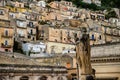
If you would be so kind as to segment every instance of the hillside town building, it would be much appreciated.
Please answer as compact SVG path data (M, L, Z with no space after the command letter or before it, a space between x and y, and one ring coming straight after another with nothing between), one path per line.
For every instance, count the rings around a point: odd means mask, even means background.
M106 19L105 11L92 11L88 9L77 8L72 2L63 0L59 1L52 1L47 4L48 0L0 0L0 56L0 80L75 80L79 78L77 77L78 71L78 67L76 59L76 41L81 40L82 31L82 27L87 28L88 33L90 37L91 55L91 61L93 69L96 71L95 76L97 80L120 80L120 60L119 58L120 54L120 50L120 22L119 15L120 9L114 9L118 17L119 18L112 18ZM83 0L83 2L91 4L92 3L96 4L101 7L101 0Z

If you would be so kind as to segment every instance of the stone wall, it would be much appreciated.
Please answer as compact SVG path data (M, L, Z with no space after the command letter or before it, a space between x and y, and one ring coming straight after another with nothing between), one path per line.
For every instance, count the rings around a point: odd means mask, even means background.
M120 56L120 43L111 43L113 44L100 45L91 47L91 56L94 57L107 57L116 56Z
M43 80L67 80L67 77L63 75L56 75L52 76L46 75L39 75L35 76L25 75L22 76L22 73L21 75L15 76L8 76L10 75L6 76L0 76L0 79L3 80L22 80L19 78L24 77L28 77L28 80L42 80L41 77L45 76L47 78ZM58 79L61 78L63 79ZM27 79L26 78L26 80L27 80Z

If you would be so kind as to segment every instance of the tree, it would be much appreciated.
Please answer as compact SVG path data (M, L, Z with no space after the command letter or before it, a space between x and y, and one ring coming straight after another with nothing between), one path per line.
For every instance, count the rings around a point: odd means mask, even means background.
M120 0L101 0L102 6L114 8L120 8Z
M108 12L105 16L106 19L108 19L112 17L113 18L117 18L118 17L115 11L111 10L113 11Z

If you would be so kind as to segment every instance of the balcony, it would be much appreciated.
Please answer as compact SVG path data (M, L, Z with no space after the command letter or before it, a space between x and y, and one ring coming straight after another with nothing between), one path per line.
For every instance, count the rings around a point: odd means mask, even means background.
M10 22L6 20L0 20L0 26L5 27L10 27Z
M30 28L36 28L35 25L32 25L28 24L26 25Z
M23 35L19 35L19 38L25 38L25 36Z
M96 41L96 39L94 39L90 38L91 41Z
M104 33L104 34L109 36L120 37L120 34L116 34L110 33Z
M44 40L45 36L44 38L44 35L40 35L39 38L39 40Z
M28 33L29 36L36 36L36 33Z
M17 26L17 27L22 29L26 29L28 27L23 27Z
M12 48L12 46L10 45L4 45L2 42L1 47L2 48Z
M8 35L2 34L1 37L8 38L12 38L13 36L12 35Z

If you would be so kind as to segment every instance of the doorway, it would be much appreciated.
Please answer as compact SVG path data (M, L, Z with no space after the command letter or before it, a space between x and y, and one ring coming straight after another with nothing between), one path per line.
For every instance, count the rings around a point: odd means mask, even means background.
M22 80L29 80L29 77L27 76L23 76L19 79Z
M41 76L39 80L47 80L47 77L46 76L42 76L42 78Z

